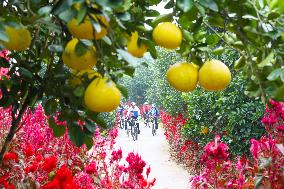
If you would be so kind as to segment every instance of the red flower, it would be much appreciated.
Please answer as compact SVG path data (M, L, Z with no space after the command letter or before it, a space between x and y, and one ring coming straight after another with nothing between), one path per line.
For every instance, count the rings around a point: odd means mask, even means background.
M40 189L61 189L60 186L60 185L59 181L55 179L56 180L51 181L44 185L45 186L40 187Z
M43 156L40 154L38 154L35 159L38 163L39 162L43 160Z
M18 157L18 155L16 153L12 152L7 152L4 156L3 161L5 162L9 162L7 161L14 160L17 164L19 162Z
M149 166L146 171L146 175L148 179L149 173L150 175L151 170L150 166Z
M57 161L57 157L53 156L49 156L51 157L46 158L42 166L43 170L48 171L46 172L51 172L56 166Z
M27 174L31 172L35 172L37 170L38 166L38 164L36 163L34 163L29 166L25 168L25 173Z
M145 160L144 162L138 154L134 154L132 151L131 153L129 153L126 159L126 160L129 164L128 169L130 172L133 172L138 175L141 174L142 174L143 170L146 165Z
M33 147L29 144L28 144L25 146L24 153L27 157L33 156L34 155L34 151Z

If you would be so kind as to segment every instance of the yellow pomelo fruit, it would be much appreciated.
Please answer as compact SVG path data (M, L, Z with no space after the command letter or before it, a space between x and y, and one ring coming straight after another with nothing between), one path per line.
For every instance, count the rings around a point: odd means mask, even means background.
M83 55L79 56L76 53L75 48L77 43L79 42L78 39L74 38L73 39L69 41L62 55L63 63L68 66L68 67L78 71L88 69L92 69L95 65L97 61L96 59L95 52L96 50L94 46L86 51Z
M138 57L138 58L142 57L147 50L147 46L144 44L140 44L142 45L138 46L138 33L136 30L134 33L133 31L128 42L128 44L127 48L128 52L134 56L134 57Z
M211 91L215 91L224 90L229 84L231 80L231 73L229 69L225 64L218 60L210 60L203 64L203 65L199 71L199 84L205 89Z
M114 110L118 107L120 103L121 95L120 91L116 86L114 82L105 77L103 78L97 78L93 81L90 83L85 92L84 98L87 108L95 112L109 112Z
M105 16L99 15L92 15L94 19L98 21L99 23L103 23L103 25L101 25L101 30L100 32L96 32L94 29L90 20L90 18L86 17L86 18L83 22L78 25L76 19L73 19L69 22L68 22L67 26L69 30L72 35L73 36L80 39L88 39L93 40L94 38L98 40L105 36L107 33L107 28L105 28L109 26L109 23Z
M2 41L0 42L4 45L5 49L10 50L21 51L25 50L30 47L31 41L31 35L29 31L27 29L23 28L14 28L9 26L5 26L5 31L9 39L9 41L8 42Z
M177 90L179 91L186 92L192 91L196 88L198 81L198 66L195 65L191 63L184 62L182 63L177 63L171 66L167 71L166 76L169 83L169 84Z
M180 45L182 41L182 33L180 29L175 24L168 22L163 22L154 28L152 36L155 43L160 46L163 47L170 49L175 49L180 46Z
M100 73L96 72L97 71L90 69L86 69L88 70L82 70L76 73L77 72L75 72L73 77L69 80L69 84L74 87L82 84L82 77L87 74L89 80L91 80L95 77L102 77Z

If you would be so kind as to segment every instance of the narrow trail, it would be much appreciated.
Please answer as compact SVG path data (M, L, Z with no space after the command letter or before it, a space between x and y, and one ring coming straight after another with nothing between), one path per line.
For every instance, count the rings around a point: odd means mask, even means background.
M157 180L154 189L188 189L189 184L188 183L189 173L170 159L169 150L169 146L164 136L164 132L162 128L159 128L156 136L152 136L150 128L145 128L144 125L141 128L141 133L138 137L138 141L133 141L131 137L132 136L128 137L125 131L121 129L119 131L119 135L117 139L116 147L121 147L123 152L124 158L130 152L138 152L142 158L151 168L150 178L155 177Z

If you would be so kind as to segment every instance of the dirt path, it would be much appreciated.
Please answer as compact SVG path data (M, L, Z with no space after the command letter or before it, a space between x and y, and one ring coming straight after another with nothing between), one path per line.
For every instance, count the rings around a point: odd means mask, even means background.
M117 139L116 147L121 147L123 151L123 155L125 158L127 154L132 151L137 152L141 155L142 159L146 161L147 164L151 166L151 171L150 176L155 177L157 180L154 189L188 189L188 182L189 174L181 167L171 160L168 151L169 147L167 142L164 136L164 132L161 128L157 131L157 135L153 137L151 133L151 129L143 126L141 129L141 133L138 137L138 141L133 141L131 136L128 138L125 131L120 129L118 138Z

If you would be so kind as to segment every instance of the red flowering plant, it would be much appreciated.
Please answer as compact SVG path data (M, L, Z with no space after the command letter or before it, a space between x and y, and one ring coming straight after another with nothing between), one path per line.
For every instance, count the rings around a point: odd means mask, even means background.
M161 121L162 121L165 132L164 134L169 143L171 147L171 155L180 163L181 163L189 169L193 169L197 166L197 162L200 156L200 148L198 144L197 143L190 140L184 138L181 133L182 129L186 124L189 118L185 118L181 113L177 116L170 116L172 115L165 113L167 112L161 112Z
M241 188L239 189L248 188L269 188L280 189L284 187L283 167L284 163L284 152L283 141L284 143L283 131L280 126L283 125L284 111L284 105L283 103L270 100L270 106L266 107L266 112L261 122L266 126L267 136L262 136L260 140L251 139L251 146L250 150L253 158L246 159L245 156L236 158L238 159L236 160L231 156L232 161L229 159L228 148L227 144L220 142L220 137L216 136L214 141L208 143L204 148L204 154L203 154L200 162L203 166L198 170L196 170L196 175L190 178L192 186L195 188Z
M146 163L137 155L130 154L126 159L129 165L121 165L123 161L121 149L117 150L114 149L115 140L118 134L118 129L115 128L109 131L106 137L102 136L98 127L95 132L94 145L92 149L88 151L86 146L80 148L73 145L66 134L58 138L55 137L52 129L48 126L47 119L40 104L34 111L28 110L25 114L19 130L16 136L12 141L7 153L5 153L3 164L0 170L0 187L9 188L15 187L20 188L26 187L31 188L39 187L44 189L47 188L69 189L76 188L108 188L115 186L122 188L150 188L154 185L154 181L148 181L148 175L143 174L146 170ZM7 109L0 109L0 115L2 119L0 121L0 138L3 139L9 129L11 121L11 111L8 107ZM59 122L55 117L55 120L60 126L65 128L65 122Z

